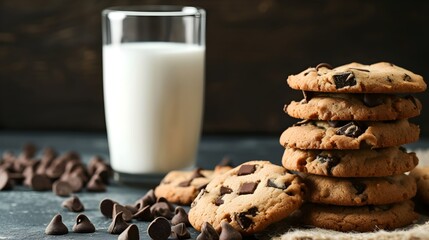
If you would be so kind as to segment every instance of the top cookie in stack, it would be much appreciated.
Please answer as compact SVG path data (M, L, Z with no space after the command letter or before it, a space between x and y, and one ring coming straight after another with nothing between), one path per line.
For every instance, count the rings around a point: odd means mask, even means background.
M307 223L320 227L343 231L371 231L375 229L392 229L410 224L416 217L411 199L416 193L416 182L404 173L411 170L419 163L415 154L407 152L401 145L419 140L419 126L408 122L408 118L417 117L420 113L422 105L418 99L406 94L424 91L427 86L421 76L389 63L382 62L370 65L353 63L334 68L324 63L295 75L289 76L288 83L291 88L303 91L304 99L298 102L293 101L283 109L292 117L304 119L284 131L280 138L280 144L286 148L282 161L285 168L301 172L309 189L307 199L312 205L303 209ZM401 221L393 220L390 216L397 214L402 215ZM397 197L390 197L392 191L399 192Z

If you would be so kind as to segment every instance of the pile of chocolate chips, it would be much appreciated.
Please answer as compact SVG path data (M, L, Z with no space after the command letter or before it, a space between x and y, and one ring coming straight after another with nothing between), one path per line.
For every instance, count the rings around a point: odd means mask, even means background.
M94 156L86 166L82 161L79 153L72 151L60 154L52 148L48 147L43 150L41 156L37 156L37 149L35 145L31 144L25 144L21 153L17 155L10 151L5 151L0 160L0 190L11 190L16 185L24 185L36 191L45 191L52 190L57 196L68 196L72 193L82 191L86 186L86 190L90 192L104 192L112 174L111 168L100 156Z

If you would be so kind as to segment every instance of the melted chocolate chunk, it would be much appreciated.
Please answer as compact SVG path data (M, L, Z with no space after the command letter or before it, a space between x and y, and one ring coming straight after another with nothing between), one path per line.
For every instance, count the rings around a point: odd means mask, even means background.
M382 94L364 94L363 98L363 102L365 106L372 107L378 106L382 104L383 104L384 100L385 100L386 96Z
M247 183L243 183L240 187L238 191L239 196L240 195L249 194L253 194L258 185L258 183L256 182L249 182Z
M317 72L320 68L324 67L325 68L332 69L332 66L330 64L326 63L321 63L317 65L315 69L316 69Z
M221 186L220 190L220 194L223 195L231 193L233 190L231 188L227 187Z
M352 185L356 190L357 191L356 193L357 195L361 194L365 191L366 187L366 184L362 183L363 182L354 181L353 180Z
M311 120L306 119L301 121L300 121L292 125L295 126L301 126L311 122Z
M306 104L307 102L308 104L308 100L309 102L314 96L314 92L304 91L302 91L303 96Z
M255 172L256 170L256 166L254 165L242 165L239 170L237 175L239 176L251 174Z
M411 77L407 74L404 74L403 76L403 80L408 82L411 81Z
M366 69L356 68L349 68L351 69L365 72L370 72L370 71Z
M342 88L356 85L356 80L352 72L345 72L344 73L340 73L336 75L333 75L334 80L336 87L336 89L340 89Z
M268 187L271 187L284 190L285 189L287 189L290 185L290 183L284 183L283 186L278 186L274 181L276 180L272 179L268 179L267 184Z
M340 158L333 156L326 156L318 155L315 159L322 163L327 163L327 169L328 175L332 175L332 168L339 164L340 162Z
M334 127L340 127L345 125L346 123L347 125L347 121L337 121L329 120L327 121L329 125L329 126Z
M350 137L354 137L354 138L358 137L362 134L363 134L365 130L355 122L351 122L347 124L338 129L337 128L336 134L339 135L344 135Z
M246 229L250 227L253 223L252 219L251 219L247 216L256 216L257 211L258 211L256 207L252 207L252 208L245 212L243 212L235 214L235 218L237 222L242 229Z
M404 97L404 98L412 101L415 106L417 106L417 102L416 98L411 95L408 95Z

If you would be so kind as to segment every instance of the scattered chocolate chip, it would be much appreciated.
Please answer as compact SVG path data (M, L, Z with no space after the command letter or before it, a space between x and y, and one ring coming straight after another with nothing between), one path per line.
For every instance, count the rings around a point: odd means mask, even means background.
M311 122L311 120L306 119L301 121L300 121L292 125L295 126L301 126Z
M150 211L153 216L156 217L164 217L168 219L173 219L171 218L175 215L174 214L171 210L168 203L164 202L157 202L150 207Z
M383 103L385 99L385 95L381 94L364 94L363 98L363 102L365 106L371 107L380 106L378 105L384 104Z
M132 224L126 228L118 237L118 240L138 240L140 239L138 227L134 224Z
M220 194L223 195L232 193L233 190L231 188L227 187L221 186L220 190Z
M82 189L84 184L83 180L79 177L75 176L68 176L60 179L63 180L67 182L70 186L72 190L72 192L80 192Z
M129 225L123 218L123 212L119 212L114 216L112 221L108 228L108 232L111 234L119 234L123 232Z
M320 68L322 68L332 69L332 66L330 64L326 63L321 63L317 65L315 69L316 69L317 72Z
M352 185L356 190L357 192L356 193L357 195L361 194L365 191L366 187L366 184L365 184L361 182L356 181L352 181Z
M166 218L162 217L158 217L152 221L149 225L147 229L147 232L150 237L155 240L167 240L171 233L171 226L169 222Z
M101 214L108 218L112 218L113 210L113 206L116 202L110 199L104 199L100 202L99 207Z
M174 211L175 209L175 207L164 197L160 197L157 199L157 203L163 202L167 204L170 210L170 211Z
M11 181L10 180L9 173L3 170L0 170L0 191L5 190L10 190L12 187Z
M134 214L138 212L138 208L134 207L136 206L128 205L124 205L125 208L129 210L132 214Z
M90 175L96 174L95 173L97 169L100 165L104 165L104 161L102 157L97 155L96 155L92 157L88 163L87 168L87 170L89 174Z
M411 81L411 77L407 74L404 74L403 76L403 80L408 82Z
M73 195L73 196L69 198L64 201L63 200L62 206L70 211L75 212L80 212L84 211L84 206L80 200L77 196Z
M189 223L188 215L184 209L182 207L178 206L175 210L175 214L171 220L171 224L174 225L178 225L176 224L182 223L187 224L185 225L190 226L190 221Z
M56 214L46 228L45 230L45 234L50 235L63 235L68 233L68 229L67 228L62 221L62 217L60 214Z
M133 215L128 209L121 205L117 203L114 203L113 206L112 217L117 215L119 212L123 212L122 216L124 220L124 221L128 222L132 220L133 216Z
M178 236L177 235L174 231L171 231L170 236L169 235L168 240L179 240Z
M189 231L187 229L186 224L182 223L178 223L171 227L171 231L175 232L179 240L180 239L189 239L191 237Z
M356 80L352 72L343 72L345 73L341 73L334 75L333 76L336 87L336 89L340 89L342 88L356 85Z
M240 233L230 225L227 221L223 221L221 224L221 233L219 237L219 240L242 240L242 237Z
M89 182L88 183L86 187L87 189L87 191L94 192L104 192L106 191L106 187L101 178L99 175L93 175Z
M152 189L148 191L143 197L138 200L141 204L140 208L142 208L149 205L153 205L156 201L157 199L156 197L153 189Z
M367 69L357 68L349 68L351 69L365 72L371 72Z
M73 231L77 233L91 233L95 232L95 227L86 215L82 214L80 214L76 217L76 221L73 227Z
M196 240L219 240L219 235L215 229L214 229L212 225L207 222L204 222L201 229L201 233L197 236Z
M254 182L246 182L241 185L238 191L239 196L240 195L249 194L253 194L258 185L258 183Z
M26 159L30 159L34 157L36 153L37 149L35 145L31 143L28 143L23 146L22 153L21 152L20 157Z
M354 138L358 137L362 134L363 134L365 130L355 122L349 122L349 123L336 130L336 134L339 135L344 135L350 137L354 137Z
M180 187L189 187L193 179L189 179L191 180L186 180L181 182L176 186Z
M302 91L303 96L305 101L304 102L304 103L308 103L314 96L314 92L304 91Z
M316 160L322 163L327 163L327 167L326 167L328 175L332 175L332 168L339 164L341 160L340 158L333 156L331 156L317 155Z
M30 182L30 186L33 190L38 191L44 191L51 190L52 188L52 184L49 178L44 175L36 174L34 174L34 175L30 177L29 182Z
M69 197L72 192L72 188L69 183L65 181L58 180L54 182L52 186L52 191L58 196L67 197L68 195Z
M290 183L284 183L284 184L280 186L275 183L275 179L268 179L267 182L267 186L270 187L281 189L283 190L288 188L290 185Z
M239 176L251 174L255 172L256 171L256 167L255 165L251 165L245 164L243 165L239 168L238 173L237 175Z
M133 216L133 218L139 221L144 221L148 222L153 220L154 218L154 217L151 212L150 207L152 207L148 205L141 209L136 213Z
M215 200L214 204L217 206L221 206L220 205L224 204L224 200L221 198L224 196L220 196Z

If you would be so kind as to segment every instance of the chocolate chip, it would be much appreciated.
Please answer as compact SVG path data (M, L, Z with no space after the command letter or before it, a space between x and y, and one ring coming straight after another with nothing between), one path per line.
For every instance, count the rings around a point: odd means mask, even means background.
M253 194L258 185L258 183L254 182L246 182L241 185L238 191L239 196L240 195L249 194Z
M371 72L367 69L357 68L349 68L351 69L365 72Z
M202 169L200 168L198 168L194 170L191 176L191 179L200 178L205 178L205 176L201 173Z
M3 170L0 170L0 191L5 190L10 190L12 187L11 181L10 180L9 173Z
M339 135L344 135L350 137L354 137L354 138L358 137L362 134L363 134L365 130L355 122L351 122L347 124L336 130L336 134Z
M123 212L122 216L124 220L124 221L128 222L132 220L133 216L133 215L128 209L121 205L117 203L114 203L113 206L112 216L116 216L119 212Z
M28 143L23 146L22 152L20 156L21 157L25 159L30 159L34 157L36 153L37 149L35 145L31 143Z
M327 167L326 167L328 175L332 175L332 168L339 164L341 160L340 158L333 156L331 156L317 155L316 160L322 163L327 163Z
M87 187L87 191L94 192L104 192L106 191L106 187L103 181L99 175L96 174L92 176L90 180L87 184L86 189Z
M339 127L343 126L348 122L344 121L339 121L329 120L327 121L329 126L332 127Z
M253 223L253 221L247 216L256 216L258 209L255 207L253 207L248 210L248 211L235 214L235 219L239 225L242 229L246 229L250 227Z
M219 166L227 166L234 167L233 163L232 162L231 158L230 158L227 156L226 156L216 165Z
M316 66L315 70L316 69L317 72L320 68L322 68L332 69L332 66L330 64L326 63L320 63Z
M178 206L175 210L175 214L171 220L172 225L176 225L180 223L183 223L187 225L188 226L190 226L190 221L189 223L188 215L185 210L186 209L182 209L184 208Z
M267 186L270 187L271 187L284 190L285 189L287 189L290 185L290 183L285 183L281 186L280 186L275 183L275 179L268 179L267 182Z
M178 236L177 235L174 231L171 231L170 235L168 239L169 240L179 240Z
M230 225L227 221L223 221L221 224L221 233L219 237L219 240L242 240L242 237L240 233Z
M303 96L305 101L304 102L304 103L308 103L314 96L314 92L304 91L302 91Z
M175 207L164 197L160 197L157 199L157 203L163 202L167 204L170 210L170 211L174 212L175 211Z
M256 167L255 165L251 165L245 164L243 165L239 168L238 173L237 175L239 176L251 174L255 172L256 171Z
M382 104L384 104L383 103L385 99L385 95L379 94L364 94L363 98L363 102L365 106L372 107L378 106Z
M217 206L221 206L220 205L224 204L224 200L221 198L224 196L220 196L215 200L214 204Z
M227 187L221 186L220 190L220 194L223 195L232 193L233 190L231 188Z
M403 80L408 82L411 81L411 77L407 74L404 74L403 76Z
M113 209L113 205L117 202L110 200L112 199L104 199L100 202L99 207L101 214L108 218L112 218Z
M189 179L191 180L186 180L181 182L176 186L180 187L189 187L193 179Z
M123 212L119 212L114 216L112 221L108 228L108 232L112 234L119 234L123 232L129 225L128 224L123 218Z
M92 157L88 163L87 168L87 170L89 174L90 175L96 174L95 173L97 169L100 165L104 165L104 161L102 157L97 155L96 155Z
M151 189L142 197L137 201L141 203L140 208L142 208L149 205L153 205L156 201L157 198L156 197L153 189Z
M358 181L354 181L353 180L352 185L356 190L357 191L356 193L357 195L361 194L365 191L366 187L366 184L363 183Z
M300 121L292 125L295 126L301 126L311 122L311 120L306 119L301 121Z
M80 214L76 217L76 221L73 227L73 231L77 233L91 233L95 232L95 227L86 215L82 214Z
M68 229L67 228L62 221L62 217L60 214L56 214L46 228L45 230L45 234L50 235L63 235L68 233Z
M186 225L184 223L180 223L171 227L171 231L175 232L179 240L180 239L188 239L190 238L190 234L188 230L187 229Z
M207 222L204 222L201 229L201 233L197 236L196 240L219 240L219 235L215 229L214 229L212 225Z
M132 214L134 214L138 212L138 208L134 207L136 206L129 205L125 205L124 207L129 210Z
M65 181L58 180L53 183L52 188L52 192L58 196L66 197L71 195L70 194L72 193L72 188L69 183Z
M138 227L134 224L132 224L126 228L118 237L118 240L138 240L140 239Z
M74 176L70 175L70 176L61 177L60 179L67 182L70 186L72 190L72 192L80 192L82 189L84 184L83 180L79 177L78 176Z
M152 221L149 225L147 229L147 232L150 237L155 240L166 240L170 236L171 230L171 226L169 222L166 218L162 217L158 217Z
M169 205L165 202L157 202L150 207L151 214L155 217L164 217L168 219L173 219L171 218L175 215L174 214L170 209Z
M29 182L30 182L30 186L33 190L38 191L42 191L51 190L52 188L52 184L49 178L44 175L37 174L33 174L35 175L31 176Z
M333 76L336 87L336 89L340 89L346 87L353 86L357 83L354 76L352 72L343 72L345 73L341 73L334 75Z
M63 200L62 206L70 211L75 212L80 212L84 211L84 206L78 197L74 195L75 196L73 196L69 198L64 201Z
M133 218L139 221L144 221L148 222L153 220L154 218L154 217L151 212L150 207L152 207L148 205L141 209L136 213L133 216Z
M411 100L415 107L416 105L417 107L417 102L416 98L411 95L408 95L403 98L410 100Z

